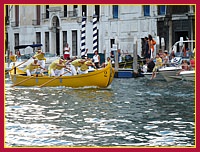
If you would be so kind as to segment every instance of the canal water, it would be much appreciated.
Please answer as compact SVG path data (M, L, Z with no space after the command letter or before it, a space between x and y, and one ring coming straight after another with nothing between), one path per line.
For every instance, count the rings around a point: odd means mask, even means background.
M76 89L61 87L50 88L48 87L41 88L33 87L11 87L11 81L6 77L5 97L5 115L6 119L5 124L5 145L9 147L27 147L31 146L35 147L40 146L44 147L49 146L55 147L60 146L68 146L77 147L81 146L104 147L110 146L115 147L121 146L136 147L160 146L191 147L195 146L195 87L193 82L178 81L170 83L163 81L150 81L143 78L136 78L125 79L115 78L112 84L107 89L89 88L80 88Z

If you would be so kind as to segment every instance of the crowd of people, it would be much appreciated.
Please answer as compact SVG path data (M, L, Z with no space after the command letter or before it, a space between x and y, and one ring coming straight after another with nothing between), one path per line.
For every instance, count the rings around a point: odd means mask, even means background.
M159 50L159 53L157 53L155 59L155 63L153 58L146 57L146 63L143 68L143 72L152 72L152 75L151 79L152 79L156 78L156 74L159 68L160 69L161 67L172 66L177 66L180 64L178 63L180 59L175 58L175 55L173 51L172 50L171 54L168 54L168 52L166 49L163 53L162 50ZM185 71L187 70L194 69L195 67L195 62L194 58L191 58L189 61L183 58L182 61L181 65L182 69L176 73L179 75L181 71Z
M145 50L144 54L146 61L146 63L143 68L143 72L152 72L152 76L151 79L154 79L159 68L169 66L178 66L179 63L178 63L180 59L178 59L176 58L174 50L173 50L169 55L167 50L164 51L164 52L160 49L156 55L155 59L153 55L154 50L154 46L156 43L156 42L152 37L151 35L147 35L149 36L144 38L145 42ZM182 58L182 62L181 65L182 69L179 71L178 71L177 75L179 75L181 71L183 71L193 69L195 68L195 62L194 57L192 53L189 49L190 48L186 48L185 45L184 45L180 51L180 56L178 57ZM183 59L185 58L189 58L189 60ZM195 52L195 49L194 50Z

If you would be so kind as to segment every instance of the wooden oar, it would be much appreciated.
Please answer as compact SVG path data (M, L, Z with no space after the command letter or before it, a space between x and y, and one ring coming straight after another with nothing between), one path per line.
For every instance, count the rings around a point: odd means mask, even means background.
M29 59L21 63L7 71L6 70L6 74L14 69L19 66L23 64L29 60Z
M11 87L13 87L22 83L34 77L35 76L32 76L28 77L28 78L17 83L12 85Z
M62 76L62 75L58 76L57 76L50 80L39 86L37 87L42 87L47 84ZM67 72L64 72L63 75L69 72L71 72L71 71L67 69L66 68Z

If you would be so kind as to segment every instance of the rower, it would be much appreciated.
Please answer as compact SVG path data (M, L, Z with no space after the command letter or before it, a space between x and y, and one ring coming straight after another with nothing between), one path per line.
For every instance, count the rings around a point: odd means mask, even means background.
M67 68L65 64L64 65L64 60L60 58L59 60L56 60L52 62L49 66L49 67L48 71L50 76L62 76L64 73L64 68Z
M44 57L45 53L43 53L41 49L38 49L35 55L32 57L33 59L36 58L38 59L38 64L43 68L45 68L45 64L46 58Z
M26 69L25 67L24 72L28 73L27 74L27 76L31 76L31 75L36 73L38 68L40 68L44 70L46 70L46 69L42 67L38 64L38 60L36 57L33 62L26 66Z

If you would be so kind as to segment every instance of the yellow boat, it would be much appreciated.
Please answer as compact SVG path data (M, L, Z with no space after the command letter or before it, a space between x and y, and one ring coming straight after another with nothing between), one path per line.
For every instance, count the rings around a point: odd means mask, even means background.
M19 69L15 71L20 72L19 74L14 74L12 70L11 73L10 72L12 83L13 81L13 86L40 86L50 87L63 86L75 88L80 87L90 86L94 86L102 88L106 88L107 87L111 84L114 77L114 72L115 74L114 67L113 69L110 63L104 68L100 69L87 73L88 74L83 74L71 76L63 76L51 77L44 75L43 77L42 75L26 76L22 75L22 74Z

